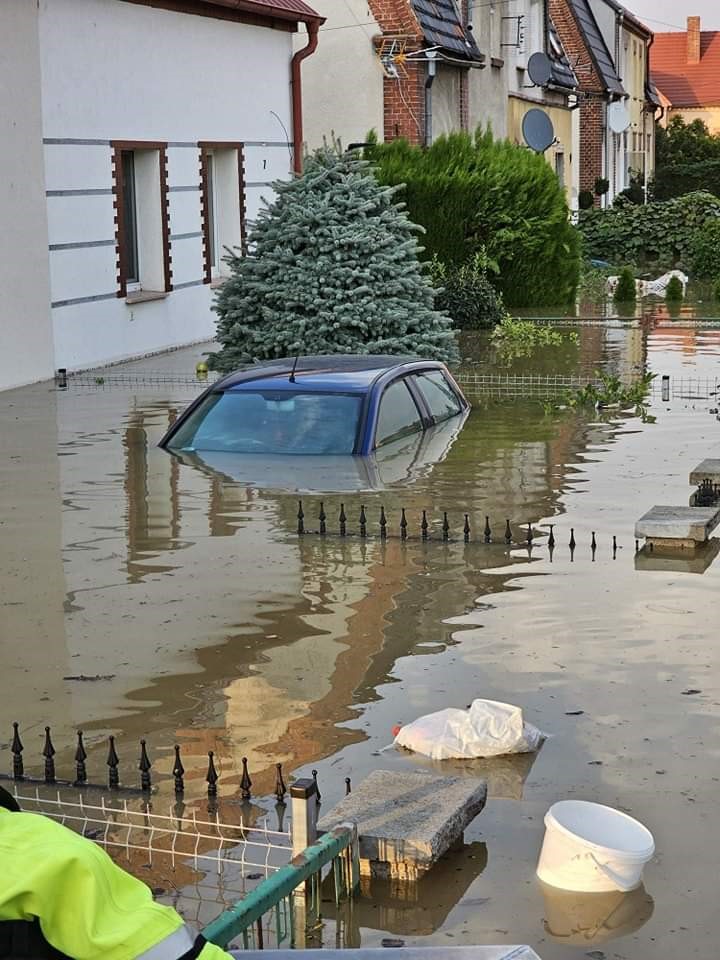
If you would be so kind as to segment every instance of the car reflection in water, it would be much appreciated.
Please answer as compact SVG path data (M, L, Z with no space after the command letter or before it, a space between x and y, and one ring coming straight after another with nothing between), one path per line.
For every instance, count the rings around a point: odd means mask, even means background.
M192 452L177 450L168 451L180 461L226 481L297 493L334 492L338 493L377 490L403 483L411 483L430 472L434 465L445 458L467 419L468 409L441 423L384 445L369 455L325 455L241 454L223 451Z

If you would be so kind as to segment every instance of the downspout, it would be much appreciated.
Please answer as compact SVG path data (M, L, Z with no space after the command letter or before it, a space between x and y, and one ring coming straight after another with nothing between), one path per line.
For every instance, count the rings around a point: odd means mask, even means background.
M436 74L436 55L435 51L428 51L426 55L427 57L427 71L425 83L425 120L424 145L428 148L432 143L432 123L433 119L432 106L432 87Z
M307 20L308 41L307 45L296 52L291 61L291 88L292 110L293 146L293 172L297 174L302 173L303 127L301 76L301 62L317 50L319 27L324 20Z

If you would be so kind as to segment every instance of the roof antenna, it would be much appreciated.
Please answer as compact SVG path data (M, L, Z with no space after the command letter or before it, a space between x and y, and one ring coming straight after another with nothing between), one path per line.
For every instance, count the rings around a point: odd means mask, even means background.
M289 382L294 383L296 382L295 373L297 365L299 359L299 355L296 355L291 372L289 378Z

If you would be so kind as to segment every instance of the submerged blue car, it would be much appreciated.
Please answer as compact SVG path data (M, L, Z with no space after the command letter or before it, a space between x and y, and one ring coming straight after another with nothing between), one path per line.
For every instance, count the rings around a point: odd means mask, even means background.
M159 443L173 452L194 454L209 451L241 454L324 455L367 455L384 446L462 414L469 408L465 397L443 363L395 356L332 355L281 359L241 369L215 382L185 410Z

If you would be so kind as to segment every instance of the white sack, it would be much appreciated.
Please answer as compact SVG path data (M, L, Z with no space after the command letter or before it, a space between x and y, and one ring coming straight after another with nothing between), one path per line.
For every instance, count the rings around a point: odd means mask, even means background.
M475 699L468 710L450 708L427 715L401 727L393 743L436 760L453 759L466 759L498 756L506 754L534 752L544 739L544 734L529 723L524 723L521 708L509 704L483 699Z

